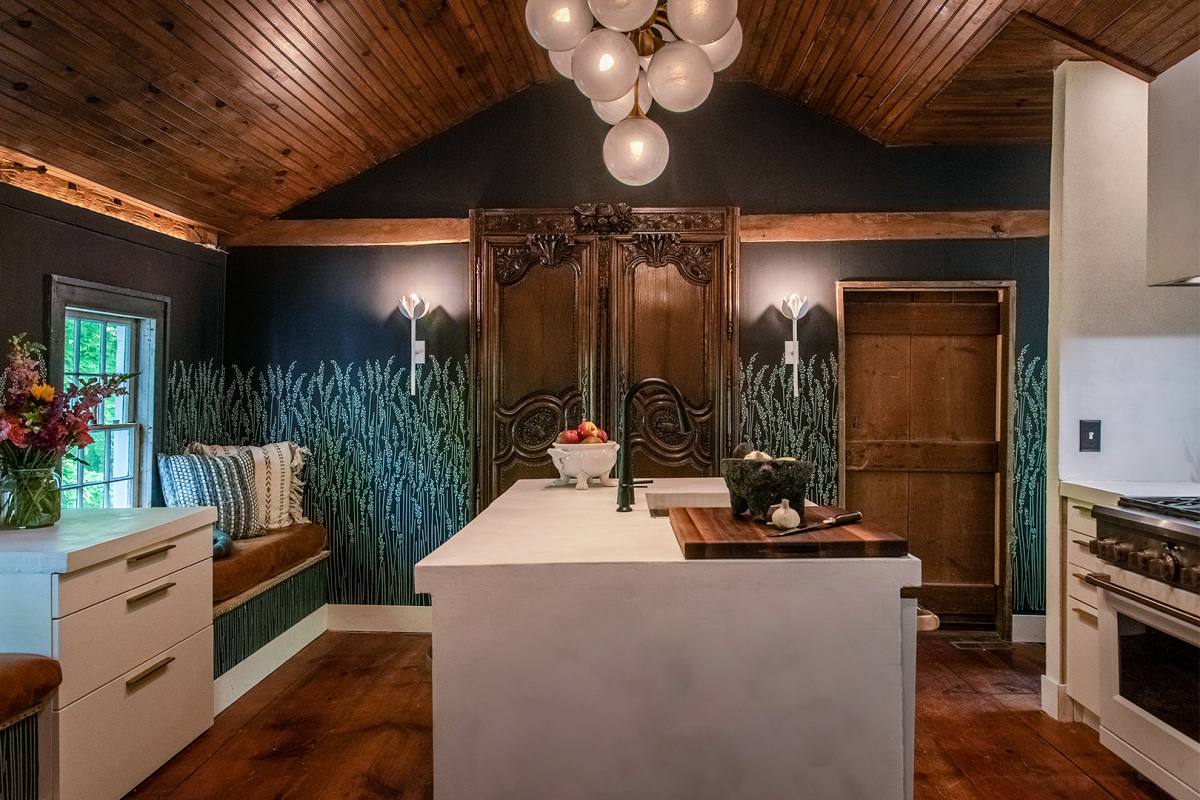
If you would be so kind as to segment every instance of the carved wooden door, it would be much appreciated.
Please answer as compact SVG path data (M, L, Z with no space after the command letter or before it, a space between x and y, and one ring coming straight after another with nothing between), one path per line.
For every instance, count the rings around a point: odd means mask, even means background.
M692 430L686 434L677 430L678 415L673 401L663 393L641 394L634 398L630 438L632 474L638 477L695 477L719 475L719 459L734 448L733 391L736 373L735 357L736 321L731 309L736 308L735 259L725 210L716 210L696 225L699 231L672 231L671 218L660 221L647 213L644 228L659 222L667 231L639 232L615 240L613 257L616 298L613 309L615 376L609 401L616 410L627 388L644 378L661 377L674 385L684 397Z
M686 400L694 431L685 435L669 430L675 409L660 394L637 398L632 431L633 473L639 477L717 475L719 458L733 446L733 395L736 372L736 209L634 211L623 205L562 211L475 210L472 214L475 334L478 506L482 509L517 480L556 475L546 452L560 430L587 417L617 436L618 402L626 387L644 377L662 377L675 384Z

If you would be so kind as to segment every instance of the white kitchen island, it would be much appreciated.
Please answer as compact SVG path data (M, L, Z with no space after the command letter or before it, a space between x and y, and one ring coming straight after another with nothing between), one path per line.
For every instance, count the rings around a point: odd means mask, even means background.
M550 488L547 480L526 480L506 492L475 520L416 566L416 590L432 594L434 639L434 784L437 800L616 798L899 800L911 794L913 688L915 665L915 600L901 600L901 589L920 585L920 561L912 558L720 560L683 560L668 519L651 517L641 488L633 513L617 514L614 488ZM698 481L656 480L650 489L660 505L674 488L695 505ZM702 488L720 494L724 483L716 479Z

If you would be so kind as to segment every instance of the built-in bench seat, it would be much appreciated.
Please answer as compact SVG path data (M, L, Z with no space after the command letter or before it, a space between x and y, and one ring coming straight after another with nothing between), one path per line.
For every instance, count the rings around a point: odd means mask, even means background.
M288 526L254 538L236 540L231 555L213 562L213 600L214 606L241 595L297 566L321 552L325 547L327 536L325 527L309 523Z
M39 655L0 653L0 798L7 800L36 800L38 791L38 712L63 679L59 661Z

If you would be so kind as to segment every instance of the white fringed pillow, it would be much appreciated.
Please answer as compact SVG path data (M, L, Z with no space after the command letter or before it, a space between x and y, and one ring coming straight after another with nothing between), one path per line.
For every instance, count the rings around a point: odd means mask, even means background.
M196 442L187 446L184 453L214 456L230 456L245 452L249 454L253 462L254 484L253 488L256 496L260 522L263 528L274 529L309 522L302 510L303 483L301 477L305 458L310 452L293 442L280 442L259 446L237 446L207 445Z

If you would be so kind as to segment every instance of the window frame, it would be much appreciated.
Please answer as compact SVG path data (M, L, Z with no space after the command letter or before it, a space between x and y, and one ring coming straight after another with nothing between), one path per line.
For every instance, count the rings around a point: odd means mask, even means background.
M139 377L130 382L131 403L140 409L151 408L149 418L137 419L136 447L139 456L131 493L134 507L151 506L159 495L155 465L155 432L162 429L164 410L164 382L168 357L170 306L169 297L56 275L48 275L46 279L45 306L47 353L47 368L52 385L64 386L66 320L68 309L86 314L137 319L136 347L131 350L130 361L138 367ZM131 331L131 347L135 337Z

